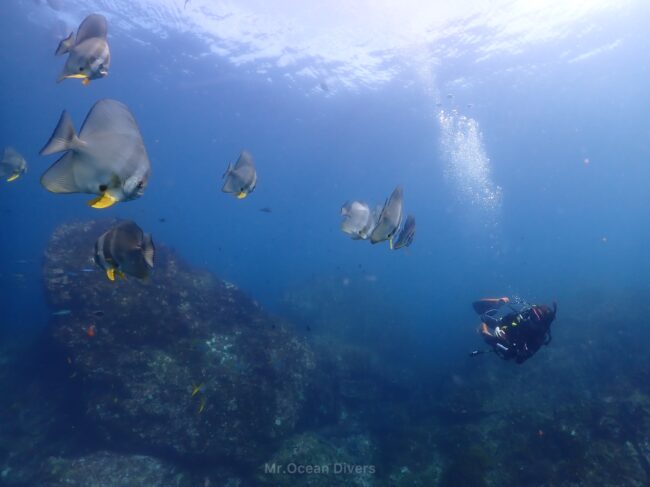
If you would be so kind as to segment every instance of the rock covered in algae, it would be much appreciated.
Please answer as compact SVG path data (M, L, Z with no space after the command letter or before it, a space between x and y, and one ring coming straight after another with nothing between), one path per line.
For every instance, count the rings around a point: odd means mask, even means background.
M266 313L252 300L234 286L205 272L190 268L170 249L156 241L155 269L148 282L132 279L110 282L92 261L95 239L113 222L92 222L64 224L54 232L45 254L44 281L48 302L53 309L67 311L53 316L51 325L55 340L63 347L71 368L71 378L83 392L86 418L99 429L101 436L115 444L143 447L180 456L256 464L266 455L264 446L294 433L314 389L315 355L305 342L292 334L286 326Z
M173 467L166 465L151 457L139 455L120 455L108 452L98 452L87 456L71 459L53 457L48 460L43 473L43 482L52 487L113 487L136 486L161 487L191 487L191 480Z
M275 453L260 466L257 479L262 485L285 486L308 486L315 487L336 485L337 486L365 486L374 485L377 468L374 460L376 455L374 446L368 438L362 435L358 435L332 440L312 432L297 435L286 440Z

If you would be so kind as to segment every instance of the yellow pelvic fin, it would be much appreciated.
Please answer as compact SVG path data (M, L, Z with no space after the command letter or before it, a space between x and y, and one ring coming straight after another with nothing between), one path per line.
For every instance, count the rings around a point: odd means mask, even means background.
M389 246L390 250L393 250L393 240L392 236L389 240Z
M82 80L82 84L85 86L89 85L90 81L90 79L89 78L85 78Z
M126 280L127 280L126 274L123 272L119 270L117 270L117 274L121 279Z
M66 75L62 77L65 79L87 79L87 75L83 74L70 74L72 75Z
M101 195L87 202L87 204L92 207L98 209L102 209L107 208L115 204L118 200L107 192L106 192Z
M247 193L242 191L243 192L238 193L237 196L238 199L244 199L247 195Z
M206 401L205 396L201 396L200 404L197 413L200 414L201 414L205 407L206 403Z
M203 384L198 384L200 385L193 385L192 388L192 392L191 397L193 397L200 392L203 387Z
M109 268L111 269L107 269L106 272L107 276L110 281L115 281L115 269L113 268Z
M7 182L11 182L19 178L20 177L20 173L15 173L17 174L14 174L7 179Z

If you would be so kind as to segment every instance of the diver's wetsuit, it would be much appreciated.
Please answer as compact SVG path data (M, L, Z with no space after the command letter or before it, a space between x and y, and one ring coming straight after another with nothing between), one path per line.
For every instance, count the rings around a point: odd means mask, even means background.
M521 364L535 354L541 346L549 343L551 339L550 326L556 315L557 306L553 302L553 310L545 305L511 304L507 298L496 300L482 300L474 303L474 310L481 314L482 326L480 331L487 344L492 346L495 353L505 360L515 359L516 363Z

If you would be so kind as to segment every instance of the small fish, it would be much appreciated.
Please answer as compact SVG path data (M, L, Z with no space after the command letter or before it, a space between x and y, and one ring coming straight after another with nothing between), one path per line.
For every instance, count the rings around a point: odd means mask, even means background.
M396 240L393 243L393 239L390 240L392 250L396 250L400 248L410 246L413 241L415 236L415 232L416 228L415 219L412 215L408 215L407 218L399 232L398 232Z
M71 310L67 309L61 309L63 310L59 310L52 313L52 316L66 316L71 314Z
M62 55L68 53L68 58L57 81L59 82L65 79L81 79L84 85L88 85L91 80L98 79L107 76L110 63L110 51L107 40L107 23L106 18L98 14L91 14L85 18L78 28L76 39L73 40L73 33L59 43L55 55Z
M95 253L94 258L97 265L105 271L109 280L114 281L116 274L126 280L126 274L142 279L148 277L150 271L154 266L154 258L155 248L150 234L145 234L139 226L131 221L125 221L117 224L99 237L95 245Z
M377 223L370 236L370 240L372 244L391 239L400 226L402 218L403 202L403 196L402 187L397 186L385 204L377 220Z
M104 99L96 103L89 112L78 136L75 131L69 114L64 110L50 139L40 152L41 156L61 152L66 152L41 176L41 184L49 191L55 193L83 193L100 195L87 203L94 208L108 208L117 202L132 200L142 196L147 185L150 173L150 163L138 125L126 105L114 100Z
M102 317L106 314L104 312L100 310L97 310L93 312L93 316L94 315L97 317Z
M223 192L235 194L238 199L242 199L255 190L257 179L257 175L255 166L252 155L249 152L244 150L241 153L235 165L229 164L227 169L223 176L224 182L222 189Z
M87 336L91 338L95 336L96 332L96 326L93 324L86 329L86 332Z
M81 268L81 272L88 273L95 272L95 269L91 268L83 268L82 270Z
M375 228L376 220L376 214L371 211L369 206L364 202L356 201L346 202L342 207L340 211L343 218L341 225L341 230L345 233L350 235L352 239L367 239Z
M159 220L157 220L161 223L165 223L166 222L166 218L159 218Z
M4 148L2 159L0 161L0 178L6 178L7 183L14 181L27 172L27 165L24 157L11 147Z
M272 213L272 209L268 207L264 207L259 209L260 212L268 213Z

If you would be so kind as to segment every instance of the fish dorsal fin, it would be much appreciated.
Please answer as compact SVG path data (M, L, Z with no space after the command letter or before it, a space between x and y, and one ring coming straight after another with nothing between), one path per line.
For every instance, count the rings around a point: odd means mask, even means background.
M79 140L75 132L70 115L64 110L54 131L48 142L46 144L40 151L40 155L47 155L72 149L79 146Z
M254 163L252 155L247 151L243 150L240 155L234 167L235 172L236 171L244 167L254 167Z
M74 34L72 31L69 36L61 41L58 46L55 52L56 57L57 56L62 55L70 51L70 50L74 44L73 36Z
M114 135L127 135L130 137L137 137L141 138L138 126L129 109L123 104L115 100L107 99L102 99L95 104L89 112L83 124L79 135L82 140L88 140L97 135L103 136L108 132Z
M78 44L87 39L94 38L107 38L107 22L104 16L97 14L91 14L84 19L80 25L77 34L75 43Z
M224 179L233 171L233 167L232 163L229 163L227 168L222 177L222 179Z
M58 160L45 172L41 178L41 184L49 191L55 193L71 193L82 192L75 181L75 154L69 151Z
M393 220L396 220L397 226L398 228L401 223L402 219L402 210L403 192L401 186L397 186L392 193L383 209L381 217Z
M4 149L3 155L3 159L1 160L5 161L10 158L22 158L22 156L12 147L9 146Z
M154 257L155 249L151 234L144 234L143 247L143 256L145 261L150 268L154 268Z

